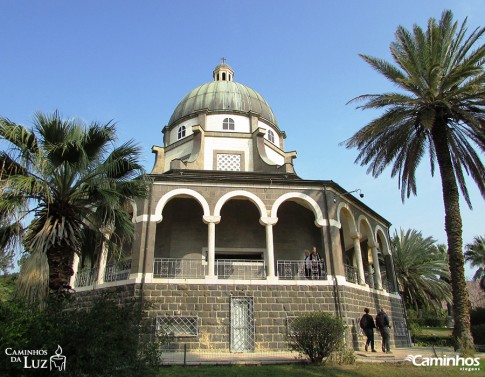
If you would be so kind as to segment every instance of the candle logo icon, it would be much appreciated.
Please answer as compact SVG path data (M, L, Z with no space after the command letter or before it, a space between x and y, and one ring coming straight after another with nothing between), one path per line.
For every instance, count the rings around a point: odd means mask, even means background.
M66 369L66 356L62 355L62 349L59 344L58 347L55 352L55 355L51 356L50 359L50 370L65 371Z

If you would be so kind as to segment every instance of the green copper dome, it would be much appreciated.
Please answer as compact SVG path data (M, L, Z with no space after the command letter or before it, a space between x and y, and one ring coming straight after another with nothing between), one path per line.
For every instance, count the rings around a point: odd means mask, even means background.
M188 117L192 116L206 108L208 114L215 113L240 113L242 114L253 113L259 116L268 123L277 127L277 122L272 110L268 104L258 92L242 84L232 81L233 73L232 69L226 64L219 64L214 71L214 81L202 85L194 89L183 98L176 108L171 117L168 124L169 127Z

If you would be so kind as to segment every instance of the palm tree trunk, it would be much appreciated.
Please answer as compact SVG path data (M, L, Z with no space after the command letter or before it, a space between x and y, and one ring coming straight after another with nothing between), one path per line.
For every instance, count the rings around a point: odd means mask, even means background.
M436 152L442 183L442 189L445 212L445 229L447 237L449 261L453 298L454 324L453 335L455 343L455 348L460 349L463 355L468 355L474 352L473 340L470 330L470 322L468 292L466 286L464 267L463 242L462 239L462 222L459 204L459 196L457 183L452 164L448 141L446 120L441 119L437 119L432 129L431 133Z
M59 293L66 289L68 287L70 279L74 272L72 267L74 252L70 252L70 249L63 245L50 248L47 252L47 255L49 267L49 287L51 291Z

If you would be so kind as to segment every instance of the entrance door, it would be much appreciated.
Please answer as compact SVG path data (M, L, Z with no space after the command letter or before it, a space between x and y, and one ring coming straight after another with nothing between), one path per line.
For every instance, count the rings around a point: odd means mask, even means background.
M254 351L254 325L253 302L253 297L231 297L231 352L249 352Z

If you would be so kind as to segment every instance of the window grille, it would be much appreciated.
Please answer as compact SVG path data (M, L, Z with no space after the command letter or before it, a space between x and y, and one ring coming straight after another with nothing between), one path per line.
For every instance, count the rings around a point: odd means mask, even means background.
M231 352L250 352L254 351L255 336L254 315L253 297L231 297Z
M224 154L220 153L222 154L217 154L217 170L230 171L240 171L241 169L241 155L239 154Z
M156 316L156 331L157 335L161 336L165 336L167 335L177 337L198 337L198 316Z

